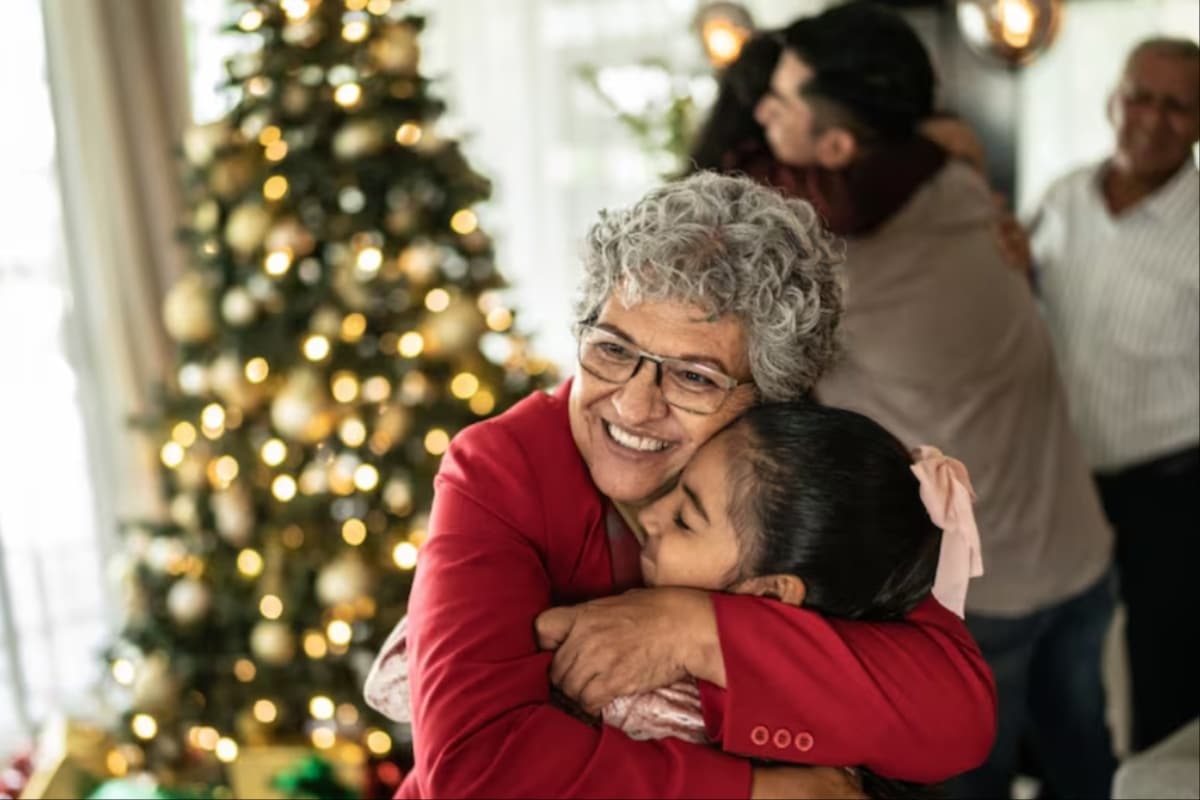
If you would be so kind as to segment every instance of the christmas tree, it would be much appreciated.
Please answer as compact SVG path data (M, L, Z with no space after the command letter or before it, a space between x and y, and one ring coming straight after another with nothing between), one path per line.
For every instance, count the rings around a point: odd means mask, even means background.
M129 525L125 538L126 625L107 654L112 684L128 698L120 746L108 755L112 772L148 769L169 783L215 774L250 744L304 742L323 750L347 745L385 758L404 747L386 722L362 703L364 671L401 615L426 528L438 460L457 430L501 410L545 383L548 364L528 354L506 305L490 242L471 208L488 196L489 183L471 169L456 143L438 135L435 123L444 108L418 70L421 20L389 0L259 0L237 5L230 30L255 39L259 47L228 61L229 82L241 98L225 120L190 130L183 143L183 182L190 211L182 235L190 251L190 268L169 291L163 310L166 329L179 346L177 368L159 391L158 414L139 423L158 438L168 519Z

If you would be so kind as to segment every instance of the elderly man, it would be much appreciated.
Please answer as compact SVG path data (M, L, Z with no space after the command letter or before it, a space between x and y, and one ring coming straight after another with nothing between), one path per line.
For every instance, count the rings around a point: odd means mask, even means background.
M1112 539L1081 448L1073 435L1049 335L1024 281L1005 265L994 236L996 211L980 174L916 133L933 108L934 77L928 54L911 28L894 11L852 2L786 28L771 84L755 110L775 158L793 167L791 186L814 203L835 230L849 235L843 322L846 356L816 387L820 400L871 415L907 442L931 442L966 461L975 484L985 575L971 584L966 620L996 676L1000 711L997 741L986 765L960 779L953 796L1008 797L1022 735L1030 733L1053 793L1070 797L1108 796L1114 765L1105 719L1100 667L1103 640L1113 612L1110 570Z
M1072 419L1082 439L1107 512L1117 532L1117 567L1127 614L1126 632L1132 679L1133 748L1149 747L1200 713L1200 688L1195 679L1200 641L1194 625L1178 625L1179 601L1192 595L1196 564L1200 563L1200 499L1196 493L1200 478L1200 183L1191 153L1200 136L1200 48L1192 41L1156 38L1134 47L1108 108L1117 135L1113 156L1068 174L1050 188L1030 226L1035 276L1067 388Z

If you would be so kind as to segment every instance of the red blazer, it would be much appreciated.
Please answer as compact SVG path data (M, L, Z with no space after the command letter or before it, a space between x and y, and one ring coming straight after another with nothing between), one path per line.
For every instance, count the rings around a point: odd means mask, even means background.
M805 610L754 597L716 594L713 598L728 687L702 686L706 721L723 749L674 740L634 741L613 727L587 725L550 704L548 673L551 654L537 650L532 621L543 609L613 593L604 499L594 487L570 433L567 411L568 382L553 394L535 393L502 415L463 430L454 440L435 479L436 497L409 604L409 657L415 764L396 797L749 797L752 758L830 765L866 765L887 776L917 781L939 781L982 763L994 740L996 699L991 674L960 619L930 599L901 622L872 624L829 619Z

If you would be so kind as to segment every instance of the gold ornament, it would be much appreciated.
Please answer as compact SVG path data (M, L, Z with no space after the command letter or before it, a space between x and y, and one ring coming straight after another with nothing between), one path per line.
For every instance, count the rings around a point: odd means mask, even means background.
M369 120L357 120L346 123L334 134L331 145L335 157L342 160L349 160L376 153L381 150L385 142L383 130L377 122Z
M208 379L210 389L226 404L248 410L256 408L263 398L262 386L250 383L246 378L243 365L236 355L231 352L225 352L216 359L209 368Z
M238 155L233 155L225 157L212 165L209 175L209 186L213 193L222 199L230 200L242 193L247 187L254 172L254 166L250 160L244 156Z
M231 130L227 119L223 119L203 125L190 127L183 135L183 148L185 156L190 163L198 167L203 167L212 162L214 156L219 149L229 144Z
M272 226L266 237L265 246L268 251L287 250L291 252L293 259L300 259L312 253L315 246L315 240L306 227L293 217L288 217L281 220Z
M212 599L211 592L207 584L195 578L183 577L173 584L167 594L166 603L169 614L176 623L185 626L193 624L203 618L210 608Z
M295 654L295 639L288 625L282 622L270 620L263 620L256 624L251 633L249 642L251 651L258 659L269 665L280 666L290 663Z
M169 660L165 653L157 652L147 658L137 667L134 680L131 688L133 705L137 710L159 716L169 715L178 705L180 686L179 681L172 672Z
M332 433L335 421L330 408L331 402L326 392L324 383L313 370L300 368L290 373L284 386L273 400L271 407L271 421L276 430L285 436L308 443L316 443Z
M407 24L390 25L369 44L369 52L372 60L382 72L397 75L412 75L416 73L420 54L419 44L416 32Z
M259 203L252 202L240 205L231 213L225 228L225 239L238 255L244 258L253 254L262 244L271 222L271 214Z
M477 341L484 329L484 319L474 304L461 298L454 298L444 310L436 313L430 312L424 315L421 331L425 339L427 352L432 355L442 353L455 353L474 348Z
M355 555L345 555L322 568L316 580L316 592L318 600L327 607L345 603L352 603L361 597L368 595L370 590L370 573L360 558Z
M218 204L212 200L208 200L198 205L193 213L192 223L194 228L200 232L205 233L210 233L215 230L219 221L220 210Z
M292 116L299 116L305 114L311 105L312 97L311 91L300 83L290 82L283 89L281 95L281 104L286 113Z
M167 332L175 340L182 343L198 343L209 339L215 332L212 296L203 276L195 271L189 271L182 276L169 291L164 301L163 318Z
M214 515L216 528L221 537L235 547L243 547L248 543L254 530L255 518L253 506L249 493L242 484L236 483L224 491L214 492L210 499L210 507Z

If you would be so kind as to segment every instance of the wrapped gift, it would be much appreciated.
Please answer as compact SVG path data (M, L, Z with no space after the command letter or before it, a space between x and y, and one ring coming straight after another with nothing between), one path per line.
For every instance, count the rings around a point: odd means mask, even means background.
M267 746L242 748L235 761L227 765L227 775L233 796L237 798L258 798L262 800L302 800L309 798L324 800L351 800L362 797L367 784L366 757L362 747L352 743L341 743L320 752L304 746Z
M42 800L46 798L86 797L99 782L110 776L104 760L114 744L110 735L100 727L59 716L50 719L42 728L33 760L34 769L21 795L22 800Z

